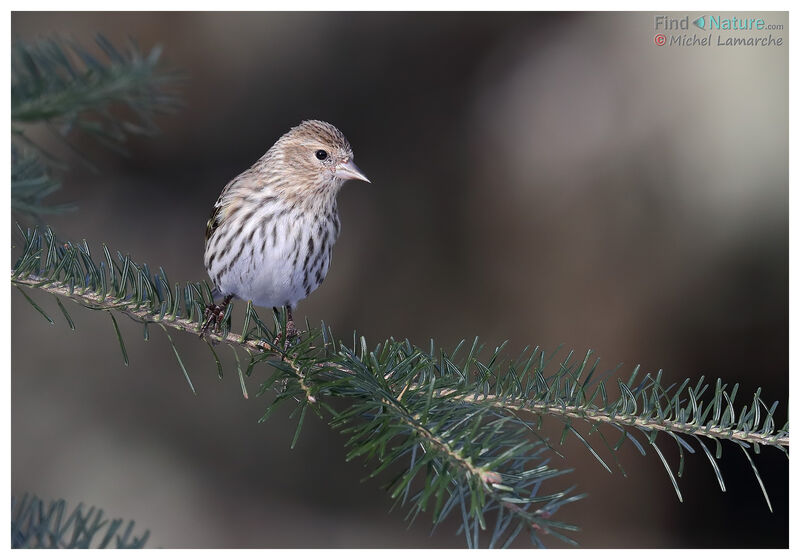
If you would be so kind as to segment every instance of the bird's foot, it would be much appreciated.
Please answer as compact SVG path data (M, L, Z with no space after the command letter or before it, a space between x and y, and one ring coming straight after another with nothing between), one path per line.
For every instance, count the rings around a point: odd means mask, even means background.
M228 303L224 301L224 305L220 305L212 303L206 306L204 317L205 317L205 321L201 328L200 337L202 337L206 334L213 323L213 332L215 333L219 332L221 326L224 320L225 314L227 309Z
M274 346L281 347L285 350L291 345L291 341L295 339L299 336L299 332L296 327L293 320L287 321L285 331L279 331L274 341Z

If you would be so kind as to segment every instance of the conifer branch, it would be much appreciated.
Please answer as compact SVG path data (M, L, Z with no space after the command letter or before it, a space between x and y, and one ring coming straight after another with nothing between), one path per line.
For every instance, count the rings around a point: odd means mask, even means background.
M45 198L60 188L60 182L53 178L53 168L66 169L66 164L32 140L28 130L34 127L46 128L90 169L96 169L71 140L75 132L83 133L109 149L127 155L124 144L129 135L153 135L159 131L153 120L156 114L173 112L179 105L179 98L172 90L178 77L174 72L166 72L160 66L161 49L157 47L144 54L132 40L126 48L118 48L100 34L94 41L105 59L99 58L87 49L70 40L49 38L31 42L15 41L12 45L11 84L11 131L12 139L11 176L11 203L13 211L39 218L43 214L59 213L76 209L72 204L46 204Z
M747 448L774 447L788 453L789 439L788 424L777 430L774 417L778 402L767 408L757 391L750 406L737 413L734 406L738 385L729 390L719 379L713 387L702 379L693 386L662 387L661 372L635 383L638 366L627 382L617 381L620 397L611 400L589 352L583 360L574 361L570 352L552 373L548 358L538 347L514 361L504 361L500 345L485 360L477 339L464 357L458 358L464 343L449 353L431 347L428 351L391 339L369 350L365 340L354 337L351 345L336 341L328 328L310 329L289 345L278 342L277 332L285 332L285 315L274 316L274 325L267 326L248 302L240 335L230 331L230 309L219 333L206 333L207 341L245 350L250 358L245 372L236 361L242 383L262 361L276 370L261 386L258 396L272 390L277 394L261 420L265 421L279 404L293 403L299 418L292 446L297 441L307 410L330 418L331 426L348 436L349 458L374 459L378 465L369 476L375 476L396 464L402 468L388 487L394 501L409 506L411 518L431 508L435 526L451 513L460 513L467 546L478 546L480 534L488 530L486 515L495 515L489 546L506 546L526 527L532 543L541 545L540 535L547 534L573 542L561 533L577 529L551 517L561 506L582 498L569 488L543 496L540 488L545 481L570 472L546 466L552 446L538 435L542 417L553 417L564 423L562 440L572 433L606 469L611 470L586 438L596 431L613 456L625 441L646 452L634 433L642 435L660 458L681 500L677 481L657 442L658 434L668 434L681 451L695 452L684 436L698 440L724 492L725 488L717 461L721 454L720 440L731 440L745 452L770 508L770 501ZM203 322L205 307L214 300L206 283L171 284L162 268L157 274L118 252L115 259L105 246L97 263L86 244L60 243L51 230L23 231L22 253L10 274L13 285L45 291L92 309L124 314L145 326L152 324L197 334ZM603 424L620 431L622 437L614 446L596 429ZM578 419L591 425L585 438L573 424ZM716 460L700 438L717 441ZM187 380L192 384L171 336L169 340ZM220 375L223 367L210 344Z
M788 434L755 432L721 427L710 424L705 426L690 422L681 422L660 418L644 417L636 415L611 415L594 406L563 406L529 402L518 404L501 400L490 394L485 397L475 397L468 395L457 397L469 402L476 400L489 402L497 408L518 412L574 419L585 420L590 423L598 423L629 426L648 430L676 433L684 435L697 435L741 442L753 445L771 446L781 448L790 446L790 439Z
M590 405L559 405L530 401L509 400L490 393L476 396L462 394L453 390L443 390L441 396L451 395L456 399L466 402L485 403L502 410L582 420L592 423L620 425L650 430L676 433L689 436L697 435L758 445L782 448L790 446L790 439L787 431L774 432L739 430L710 423L704 425L693 422L681 422L664 418L647 417L640 414L611 414L598 407ZM56 296L65 297L91 309L118 311L139 322L157 323L181 331L199 333L198 323L176 315L161 315L140 307L131 307L117 300L103 297L92 291L77 292L64 283L33 275L18 279L12 269L12 284L40 289ZM304 374L290 356L281 353L276 343L265 340L248 339L235 332L218 333L209 331L204 336L211 340L237 346L252 352L272 352L288 365L300 380L304 380ZM315 401L310 387L303 386L309 401ZM419 386L407 385L403 391ZM322 366L332 367L333 364L326 363ZM403 399L400 393L398 400Z
M132 535L134 522L130 521L123 527L123 519L106 519L102 509L90 508L84 514L84 507L81 503L67 515L66 502L62 500L51 501L46 507L44 502L37 497L25 494L18 503L12 496L11 535L11 548L112 548L143 548L149 537L149 531L138 537Z

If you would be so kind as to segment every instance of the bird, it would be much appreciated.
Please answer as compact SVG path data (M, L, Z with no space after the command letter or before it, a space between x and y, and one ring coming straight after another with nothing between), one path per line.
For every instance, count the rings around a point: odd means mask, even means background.
M355 165L350 144L339 128L320 120L305 120L281 136L268 151L249 168L229 181L216 201L205 229L204 265L214 288L211 295L223 297L221 304L210 303L207 307L201 337L214 322L216 331L222 322L227 308L233 298L275 309L285 306L287 319L284 335L287 341L297 336L292 313L298 303L321 285L329 270L334 244L341 232L336 195L347 180L372 181Z

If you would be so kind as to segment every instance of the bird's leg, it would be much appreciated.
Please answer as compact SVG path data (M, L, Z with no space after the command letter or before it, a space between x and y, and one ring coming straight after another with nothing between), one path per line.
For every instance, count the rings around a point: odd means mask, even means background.
M298 333L294 323L292 314L292 310L291 306L287 306L287 313L286 336L287 340L291 338L297 337Z
M214 331L218 332L221 325L224 319L227 308L234 295L227 295L219 305L212 303L206 306L205 313L206 319L200 331L201 338L207 331L212 322L214 323Z
M298 333L293 320L291 306L286 306L287 314L287 320L284 332L278 332L274 342L277 346L280 344L282 337L284 340L284 348L288 347L290 339L297 337ZM273 307L273 311L278 315L278 308Z

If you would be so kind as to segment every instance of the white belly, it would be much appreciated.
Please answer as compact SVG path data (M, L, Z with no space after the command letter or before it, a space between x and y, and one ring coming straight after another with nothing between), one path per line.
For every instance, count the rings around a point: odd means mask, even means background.
M251 300L255 305L267 307L294 306L320 285L327 273L335 234L333 229L323 236L323 230L310 231L310 228L298 228L296 223L284 221L277 228L274 243L269 229L255 228L252 239L228 268L219 275L218 288L222 294L233 294L244 301ZM287 237L288 231L302 231L297 239Z

